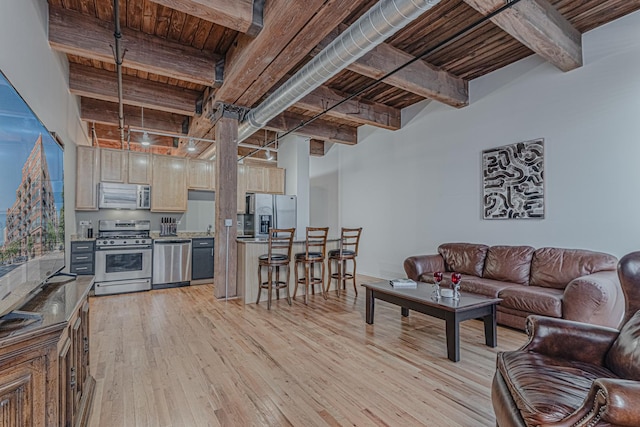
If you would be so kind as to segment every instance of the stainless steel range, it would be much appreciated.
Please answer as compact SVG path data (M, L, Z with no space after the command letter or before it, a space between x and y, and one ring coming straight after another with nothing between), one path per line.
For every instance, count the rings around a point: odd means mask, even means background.
M105 295L119 293L151 290L152 262L152 240L149 236L150 226L150 220L99 220L98 237L96 241L95 288L95 295Z

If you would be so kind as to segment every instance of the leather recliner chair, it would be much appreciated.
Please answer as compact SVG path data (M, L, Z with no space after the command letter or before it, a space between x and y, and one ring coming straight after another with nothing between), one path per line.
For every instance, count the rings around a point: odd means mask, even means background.
M610 328L560 319L531 315L527 320L528 342L520 350L499 353L497 357L497 367L492 386L492 400L498 427L528 426L640 426L640 252L633 252L623 257L618 263L618 273L626 299L625 317L620 331Z

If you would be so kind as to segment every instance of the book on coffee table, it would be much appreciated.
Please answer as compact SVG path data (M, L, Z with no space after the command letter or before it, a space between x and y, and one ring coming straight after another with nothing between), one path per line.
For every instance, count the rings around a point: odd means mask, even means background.
M405 278L407 279L393 279L389 281L390 285L395 288L417 288L417 283L411 279Z

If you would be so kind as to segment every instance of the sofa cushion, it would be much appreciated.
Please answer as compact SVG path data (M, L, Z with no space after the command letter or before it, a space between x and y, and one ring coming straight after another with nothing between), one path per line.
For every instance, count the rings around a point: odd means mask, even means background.
M463 291L487 296L493 298L497 298L500 292L510 287L515 286L520 287L520 284L496 280L467 275L463 275L461 280L460 289Z
M483 269L488 246L479 244L461 243L447 243L439 246L438 251L445 261L446 270L481 277Z
M529 278L531 263L535 249L529 246L491 246L487 252L482 277L496 280L516 283L525 285L529 283Z
M533 286L525 286L519 285L506 288L499 293L498 297L502 299L500 305L506 308L510 308L526 312L538 314L558 318L562 318L562 304L563 290Z
M565 249L557 248L539 248L534 254L531 266L530 281L530 285L537 286L564 289L569 282L574 279L585 275L605 270L616 270L617 266L617 260L614 256L603 253L584 250Z
M497 359L497 369L504 380L524 421L527 426L539 425L557 422L564 419L581 406L586 397L594 380L600 378L616 378L615 374L603 367L581 362L571 361L558 358L553 358L534 352L515 351L499 353Z
M630 379L640 381L640 310L623 326L618 337L607 354L606 361L607 367L622 378Z

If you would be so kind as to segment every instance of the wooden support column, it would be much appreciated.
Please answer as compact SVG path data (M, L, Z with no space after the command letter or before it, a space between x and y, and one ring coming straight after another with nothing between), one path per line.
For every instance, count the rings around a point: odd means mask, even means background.
M232 106L224 104L216 104L210 117L211 121L215 124L216 158L215 165L216 183L215 190L215 234L214 257L214 294L216 298L234 297L238 295L237 282L237 188L237 144L239 117L239 110ZM231 226L224 225L227 220L231 220Z

